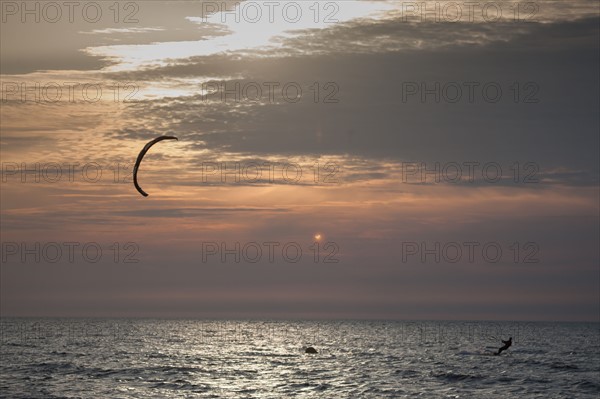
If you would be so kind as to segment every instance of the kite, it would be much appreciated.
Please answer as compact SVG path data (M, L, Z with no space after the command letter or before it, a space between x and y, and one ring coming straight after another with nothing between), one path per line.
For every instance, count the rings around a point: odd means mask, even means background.
M140 152L137 158L133 171L133 180L135 188L145 197L149 196L139 185L137 181L137 173L142 160L145 155L152 146L157 143L164 140L178 140L178 138L174 136L160 136L148 142Z

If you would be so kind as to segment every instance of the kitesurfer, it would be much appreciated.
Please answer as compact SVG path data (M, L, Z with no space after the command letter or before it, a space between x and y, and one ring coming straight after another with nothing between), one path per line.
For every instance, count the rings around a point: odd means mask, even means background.
M503 341L504 346L503 346L497 350L499 351L494 354L496 355L500 355L502 351L507 350L512 344L512 337L510 337L508 341L501 340Z

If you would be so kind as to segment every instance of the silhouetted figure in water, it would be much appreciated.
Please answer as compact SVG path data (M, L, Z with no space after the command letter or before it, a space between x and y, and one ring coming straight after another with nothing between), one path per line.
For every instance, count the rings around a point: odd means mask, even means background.
M313 354L317 354L318 353L317 350L313 347L308 347L307 349L306 347L305 353Z
M512 344L512 337L510 337L508 341L502 341L504 345L500 348L499 348L497 353L494 354L496 355L500 355L502 351L507 350Z

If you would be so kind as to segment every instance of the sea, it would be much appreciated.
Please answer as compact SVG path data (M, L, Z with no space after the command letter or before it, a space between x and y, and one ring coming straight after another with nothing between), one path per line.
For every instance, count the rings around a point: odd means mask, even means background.
M600 398L600 323L441 321L340 321L116 319L2 318L0 322L0 398L354 398L544 398ZM492 354L511 336L514 345L498 356ZM317 354L304 353L307 347L315 347Z

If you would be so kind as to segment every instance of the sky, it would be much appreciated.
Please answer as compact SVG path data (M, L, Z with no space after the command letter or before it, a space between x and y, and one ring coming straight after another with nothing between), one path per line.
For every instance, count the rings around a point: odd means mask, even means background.
M506 320L600 321L599 186L599 9L597 1L478 2L421 1L273 1L172 1L78 2L72 7L60 2L0 2L0 101L1 215L0 312L1 316L255 318L289 319ZM158 143L147 154L138 172L139 183L150 196L142 197L132 185L132 167L139 152L148 141L165 134L179 138Z

